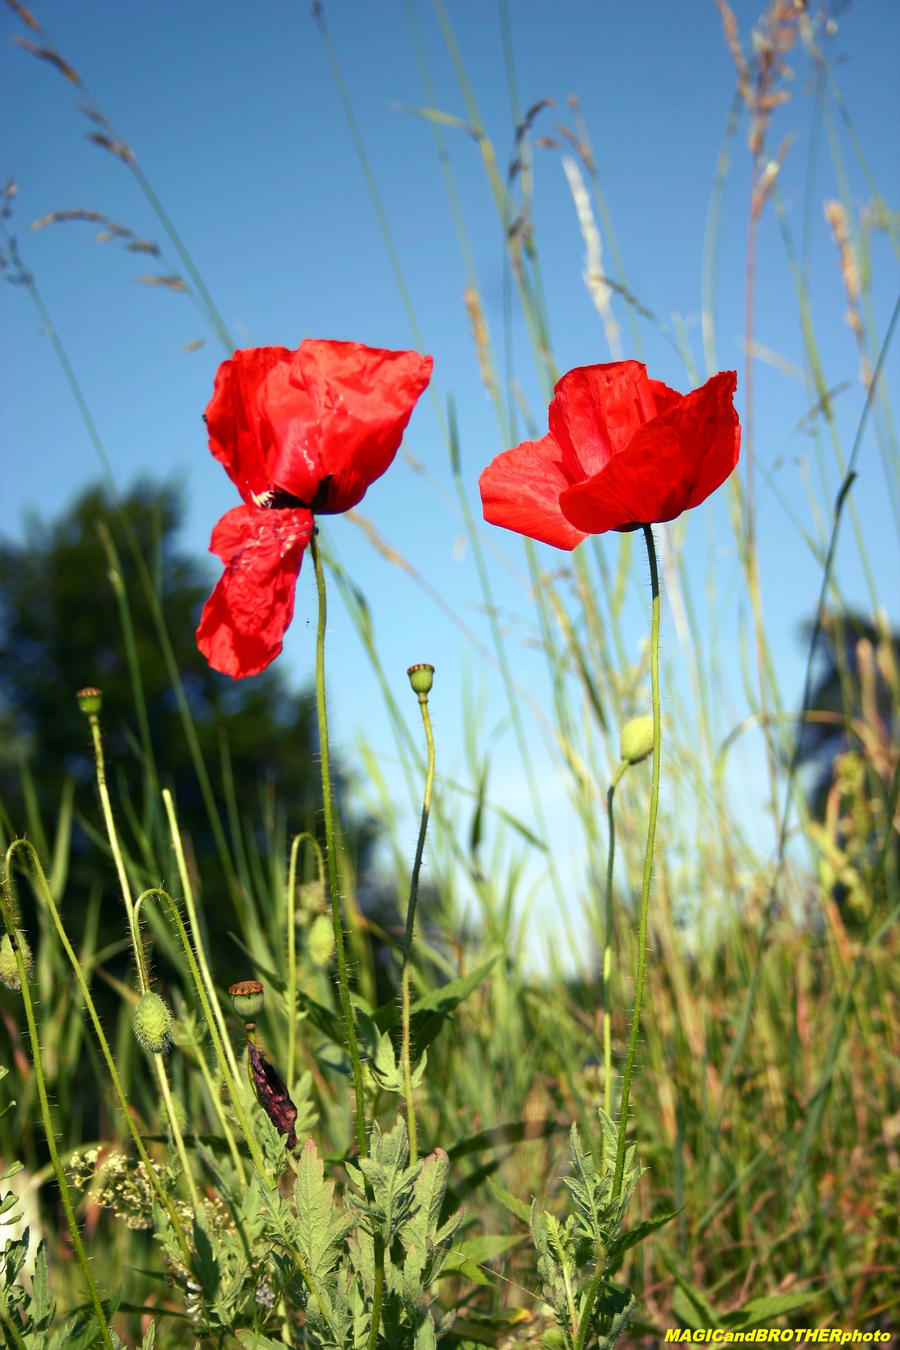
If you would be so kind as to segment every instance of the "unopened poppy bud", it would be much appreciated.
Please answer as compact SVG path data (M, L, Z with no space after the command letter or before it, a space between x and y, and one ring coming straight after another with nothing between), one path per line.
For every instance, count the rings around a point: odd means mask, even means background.
M419 663L408 668L407 673L413 690L419 697L420 701L425 701L433 685L434 667L426 663Z
M330 960L334 951L334 931L331 917L324 913L317 915L310 927L308 938L308 950L311 959L316 966L321 968L326 966Z
M16 961L15 952L10 935L6 932L0 944L0 982L11 990L18 991L22 988L18 965ZM26 972L26 977L30 979L33 965L32 953L26 938L20 930L16 930L16 943L21 953Z
M83 713L88 716L98 714L102 706L102 692L99 688L88 686L77 691L76 698Z
M133 1022L134 1034L140 1045L147 1051L154 1054L161 1054L168 1045L174 1020L172 1012L160 996L151 990L142 995L135 1012Z
M620 753L622 759L630 764L637 764L653 752L653 718L649 714L630 719L622 729L620 741Z
M263 1008L264 1000L264 985L258 980L248 979L236 983L229 987L229 992L235 1013L245 1020L250 1020L256 1017Z

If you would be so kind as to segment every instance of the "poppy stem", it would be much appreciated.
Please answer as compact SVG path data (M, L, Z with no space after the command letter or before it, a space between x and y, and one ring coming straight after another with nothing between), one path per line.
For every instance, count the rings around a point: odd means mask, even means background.
M615 820L613 808L614 792L627 767L624 760L619 766L614 778L607 791L607 810L609 839L607 861L605 908L605 929L602 974L603 1031L602 1035L604 1067L604 1109L607 1115L612 1116L612 1090L613 1078L612 1055L611 1018L612 932L613 928L613 879L615 848Z
M316 650L316 691L327 866L341 1002L354 1083L357 1143L360 1157L368 1157L363 1075L351 1002L340 907L333 799L331 778L325 688L324 647L327 612L324 572L315 529L309 542L315 571L318 601L318 620Z
M435 767L435 751L433 734L428 707L428 688L417 692L427 745L427 770L420 826L411 878L404 938L401 978L401 1010L402 1032L401 1057L407 1110L410 1157L414 1164L418 1158L417 1127L415 1114L412 1079L410 1019L410 962L418 894L419 878L429 817ZM423 666L418 669L431 672L431 668ZM415 668L409 672L411 679Z
M659 654L660 608L659 576L652 528L648 523L643 529L650 571L652 604L650 657L653 730L653 749L650 805L641 894L634 1004L629 1041L622 1082L618 1139L612 1193L614 1200L621 1194L625 1160L629 1096L639 1030L645 970L649 901L659 797L661 725L659 687Z

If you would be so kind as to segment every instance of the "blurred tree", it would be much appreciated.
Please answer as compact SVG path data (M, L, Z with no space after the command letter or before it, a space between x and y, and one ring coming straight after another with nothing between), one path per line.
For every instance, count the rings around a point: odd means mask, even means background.
M136 554L140 555L153 580L198 745L214 787L218 816L227 820L227 781L231 777L248 858L257 850L268 878L267 859L294 833L315 827L320 799L315 709L311 694L291 692L278 666L240 683L211 670L195 645L194 630L213 580L211 567L180 552L175 544L183 509L181 489L140 481L117 507L100 487L89 490L56 522L28 521L23 544L0 544L0 819L11 834L27 831L47 862L66 781L74 780L75 823L66 888L67 912L76 936L84 901L99 884L113 896L116 882L111 867L99 865L93 832L104 838L88 723L73 696L82 685L96 685L103 690L102 725L110 789L127 850L144 865L147 886L173 882L174 869L158 789L170 787L207 907L214 897L217 917L213 938L220 946L242 896L222 861L189 746L185 727ZM120 923L121 907L112 902L102 910ZM226 831L235 858L233 831Z
M803 712L818 717L803 723L798 759L799 767L810 769L809 801L818 829L814 830L823 856L823 885L838 898L846 914L861 920L871 914L873 891L884 883L890 895L897 890L900 843L896 820L896 787L900 698L900 635L877 626L861 615L827 612L817 635L815 655L819 669Z

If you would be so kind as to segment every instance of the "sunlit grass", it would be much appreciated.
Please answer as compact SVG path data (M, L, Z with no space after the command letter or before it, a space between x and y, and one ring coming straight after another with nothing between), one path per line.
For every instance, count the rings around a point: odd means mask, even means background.
M647 974L629 1126L643 1168L626 1227L675 1215L624 1253L615 1279L636 1292L630 1340L678 1325L890 1326L895 1315L898 1086L898 709L897 642L884 619L871 543L853 512L854 445L842 443L809 314L809 294L779 192L779 167L792 148L769 140L786 57L818 76L810 104L827 132L833 182L809 210L824 211L846 297L867 400L860 429L876 438L887 481L897 484L897 437L882 369L893 329L878 329L866 249L873 228L898 233L876 190L861 216L849 198L834 125L844 109L807 10L772 3L752 47L720 4L738 85L723 147L750 175L742 473L730 480L728 510L735 572L722 592L712 557L703 587L686 562L684 520L660 531L665 598L663 794L649 915ZM632 767L616 788L612 906L606 908L607 792L617 767L619 728L649 707L648 651L631 626L650 607L631 535L604 536L566 556L523 544L521 620L544 664L540 692L524 686L516 649L496 608L493 563L471 485L463 479L454 409L437 406L457 501L482 591L491 645L475 654L501 685L530 816L526 822L492 793L492 758L474 685L457 733L469 780L459 784L437 764L420 919L409 964L414 1031L422 1035L442 988L481 971L475 986L443 1012L420 1084L399 1090L366 1063L366 1108L386 1133L413 1097L420 1156L442 1147L451 1160L444 1216L466 1205L446 1270L429 1294L448 1315L440 1345L515 1344L549 1328L527 1216L532 1203L564 1216L571 1123L600 1158L603 1103L616 1114L638 959L636 925L650 780L649 763ZM165 1221L128 1188L136 1176L132 1136L85 1002L112 990L103 1031L138 1133L157 1165L172 1167L177 1135L190 1162L160 1184L172 1203L203 1211L209 1233L253 1236L253 1219L240 1206L252 1177L271 1177L283 1145L244 1084L246 1033L230 1010L222 971L204 973L203 938L217 922L216 897L199 894L187 905L194 969L164 903L143 903L146 948L160 961L176 1023L172 1052L154 1068L130 1035L139 982L122 972L129 905L164 876L181 907L191 896L190 838L181 856L177 806L159 795L166 765L151 747L125 574L108 534L105 542L131 680L135 734L145 768L142 800L121 802L111 831L91 838L104 887L120 848L122 939L100 948L100 893L67 894L74 793L65 786L54 819L42 818L23 768L20 815L0 815L5 844L26 833L45 867L50 895L85 910L78 962L88 993L77 992L35 870L10 862L6 879L35 909L34 1036L25 1030L12 990L3 999L7 1075L0 1085L0 1149L40 1191L30 1237L45 1237L58 1319L86 1304L86 1274L104 1299L123 1289L108 1325L136 1345L156 1315L158 1347L210 1344L274 1345L299 1333L285 1302L271 1306L255 1247L243 1296L219 1310L202 1274L147 1237ZM311 1135L342 1195L358 1139L331 952L310 939L328 910L323 867L311 839L292 834L277 783L266 798L265 829L252 823L230 772L226 737L218 765L203 762L154 577L135 546L136 574L182 717L247 973L267 985L257 1036L299 1108L300 1142ZM841 704L829 711L848 734L821 820L810 807L801 771L802 711L788 703L770 643L758 555L761 468L754 435L756 235L768 214L777 219L794 278L818 479L808 487L819 532L806 541L822 572L819 622L834 638ZM356 861L345 848L334 858L361 1036L371 1057L378 1032L395 1026L413 845L377 754L363 744L362 771L383 832L381 908L364 905ZM509 171L487 136L446 13L435 6L506 242L508 286L526 326L544 395L558 374L551 348L529 163L538 108L512 114L518 163ZM587 279L612 357L618 341L636 356L655 319L630 290L588 134L575 101L565 131L568 188L590 260L598 227L612 267ZM411 46L458 236L477 367L504 447L541 420L503 374L508 332L492 333L445 146L461 124L437 106L411 5ZM427 759L413 699L386 676L378 656L376 598L346 572L326 536L322 550L382 693L411 800L421 803ZM680 334L686 386L716 366L715 275L725 171L715 180L705 256L702 355ZM848 525L869 587L874 638L846 645L834 540ZM763 744L771 846L761 850L735 791L748 737ZM77 1220L90 1260L81 1263L60 1223L45 1141L52 1134L84 1189ZM745 722L723 726L726 654L715 639L738 590ZM145 189L212 332L229 343L211 296L130 152L116 155ZM424 565L360 520L374 548L414 578L428 604L440 592ZM558 931L539 973L528 955L527 914L539 898ZM547 762L577 840L575 873L548 820ZM415 335L415 307L384 211L378 213ZM354 109L321 13L316 16L348 118ZM354 118L354 137L376 205L380 193ZM11 1344L25 1344L11 1304L0 1305ZM160 1072L174 1094L175 1131L160 1101ZM12 250L18 278L41 304L35 282ZM605 1073L604 1014L609 1025L613 1072ZM283 1230L284 1251L296 1253L298 1237ZM112 1183L92 1163L112 1158ZM79 399L74 367L58 348ZM813 632L806 695L813 687ZM737 142L749 124L749 156Z

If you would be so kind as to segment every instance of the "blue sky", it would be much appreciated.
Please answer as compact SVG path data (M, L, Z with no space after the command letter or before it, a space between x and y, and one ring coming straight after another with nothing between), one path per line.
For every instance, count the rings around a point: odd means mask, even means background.
M417 346L310 5L164 0L142 7L101 0L43 0L33 12L125 141L184 240L238 345L297 344L303 336L346 338L396 348ZM572 124L566 98L578 94L631 290L659 321L639 325L650 374L684 390L691 383L672 337L680 324L702 379L701 274L708 206L736 78L712 1L510 0L505 11L488 0L450 0L447 14L502 174L514 153L514 119L540 99L553 99L533 127L557 146L533 145L534 218L557 369L611 359L602 324L583 283L584 247L562 161L567 149L555 127ZM0 176L17 182L11 226L67 352L122 489L142 474L179 477L190 494L183 547L203 554L213 522L238 499L207 450L201 418L223 350L189 297L137 282L141 273L183 271L137 183L123 164L85 139L90 127L61 73L9 41L28 32L11 8L0 13L3 125ZM458 513L439 416L451 396L457 408L462 466L474 505L478 472L504 446L481 383L462 296L466 277L430 124L408 110L425 104L410 11L427 58L436 109L466 119L466 109L435 9L421 0L325 0L324 16L375 178L435 379L412 419L405 444L429 478L399 460L360 508L486 643L489 639L476 572ZM808 410L798 312L778 220L770 204L760 228L756 339L782 362L757 361L754 405L760 552L767 624L788 704L798 701L804 661L797 630L818 597L819 569L800 533L814 524L803 485L807 465L820 501L830 505L841 481L833 462L819 485L810 437L796 428ZM380 654L403 699L406 665L430 659L439 669L433 704L443 771L465 777L459 712L466 680L480 690L485 734L495 760L493 789L507 805L529 812L497 677L406 575L377 556L352 522L329 521L329 538L371 602ZM2 484L0 530L17 539L27 511L54 516L101 468L39 316L24 290L5 287L2 320ZM837 195L826 125L816 116L807 57L794 50L790 101L776 113L767 143L772 154L792 134L780 180L783 215L798 250L805 240L813 323L829 386L850 382L835 404L838 430L848 454L864 401L855 342L843 319L846 302L822 202ZM900 165L900 7L891 0L868 0L837 11L826 49L875 183L894 209ZM716 367L738 369L741 414L749 164L746 113L732 142L721 211L715 303ZM719 728L724 735L749 710L736 660L747 612L722 493L691 517L686 558L700 595L714 559L722 662L734 666ZM504 239L474 138L450 126L444 136L495 348L503 352ZM335 604L331 624L332 715L338 749L351 759L363 732L400 788L376 687L352 627ZM854 498L885 606L898 623L898 529L872 425L861 448ZM510 615L512 652L539 699L546 695L538 662L521 637L531 625L519 540L485 526L498 603ZM90 208L163 246L161 261L92 239L98 227L78 222L29 231L32 220L66 208ZM297 683L310 679L315 601L311 570L304 566L282 662ZM512 372L537 426L545 425L546 399L515 303L511 323ZM875 331L883 336L898 289L898 263L883 233L872 235ZM837 572L846 598L870 606L849 519L844 522ZM759 823L764 785L757 751L748 743L737 772L751 832ZM834 118L850 202L858 213L872 196L839 117ZM646 566L637 556L626 628L635 655L647 624ZM746 50L759 7L742 1L734 6ZM613 300L625 356L635 355L621 302ZM515 63L512 89L504 59L504 13ZM896 362L887 379L897 403ZM562 810L548 788L548 812Z

